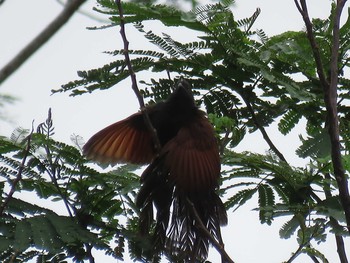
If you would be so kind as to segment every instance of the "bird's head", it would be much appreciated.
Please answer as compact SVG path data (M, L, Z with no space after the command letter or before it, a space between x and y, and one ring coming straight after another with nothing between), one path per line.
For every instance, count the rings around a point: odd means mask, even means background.
M188 102L193 103L194 103L194 98L192 92L192 88L189 82L182 77L181 77L177 83L174 91L169 99L170 100L180 100L184 103Z

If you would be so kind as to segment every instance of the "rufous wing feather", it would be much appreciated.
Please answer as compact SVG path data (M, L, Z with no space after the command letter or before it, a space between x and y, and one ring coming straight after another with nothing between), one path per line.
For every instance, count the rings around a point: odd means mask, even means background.
M144 123L143 117L141 113L136 113L125 119L110 125L97 133L90 138L83 148L83 153L90 159L103 163L121 163L126 162L138 164L143 164L151 162L155 153L151 136Z
M215 189L220 175L220 160L213 128L206 118L204 116L198 121L190 124L181 128L175 137L166 144L162 151L165 155L165 164L169 172L170 179L174 182L176 186L186 192L198 192L207 191L210 189Z

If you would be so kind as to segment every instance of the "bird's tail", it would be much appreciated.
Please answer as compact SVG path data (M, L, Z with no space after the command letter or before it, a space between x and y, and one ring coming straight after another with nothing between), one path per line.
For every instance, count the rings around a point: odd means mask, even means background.
M177 263L179 259L185 262L191 262L204 261L208 255L210 240L208 233L219 243L222 244L220 225L227 225L227 217L225 208L221 200L213 190L207 193L198 193L190 195L175 190L173 200L172 214L169 227L168 236L166 243L166 248L170 256L174 258ZM199 219L204 224L200 225Z
M137 205L141 207L140 222L141 233L147 235L152 231L152 243L153 255L162 252L174 262L202 262L207 258L210 241L208 234L203 231L198 219L198 217L209 233L220 243L222 243L220 226L227 224L227 216L225 208L219 196L215 193L214 189L204 193L187 193L182 192L169 182L167 178L162 172L155 168L157 163L148 167L144 173L143 184L140 190L137 200ZM153 229L153 205L157 210L156 221Z

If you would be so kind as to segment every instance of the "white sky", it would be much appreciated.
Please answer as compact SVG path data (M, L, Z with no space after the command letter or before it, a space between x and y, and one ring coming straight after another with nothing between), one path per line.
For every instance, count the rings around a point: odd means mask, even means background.
M79 134L87 140L92 134L109 124L127 116L138 110L138 103L131 89L129 79L110 90L77 97L70 97L66 94L51 95L51 89L56 89L69 81L77 78L76 71L100 66L113 59L102 52L108 50L121 49L122 43L117 28L107 30L89 31L85 27L98 25L98 23L78 13L56 35L0 87L0 93L12 95L19 99L14 105L7 105L4 109L11 123L0 122L0 135L9 136L14 129L19 126L30 129L33 119L36 126L46 118L48 107L52 108L56 133L55 138L70 144L70 135ZM237 263L247 263L256 262L277 263L289 259L290 253L298 249L295 239L281 240L277 231L286 219L276 220L272 226L260 225L257 212L251 211L256 205L256 201L250 201L245 207L230 215L229 225L222 230L227 251ZM61 6L54 0L7 0L0 8L0 68L4 65L50 22L61 11ZM255 26L262 29L270 36L289 30L299 30L303 28L303 22L294 5L294 0L238 0L234 12L236 18L243 18L251 15L258 6L263 10ZM288 159L299 164L293 150L297 147L298 131L294 131L286 137L276 134L274 141ZM324 18L328 15L330 0L308 0L311 16ZM321 251L329 258L330 262L339 262L336 252L334 236L329 236L328 242L322 245ZM259 135L251 137L254 142L241 145L240 149L262 152L268 148ZM143 48L144 40L129 27L127 32L132 48L137 48L137 44L142 43L139 48ZM305 263L312 262L308 257L300 257L293 262ZM99 256L95 262L115 262L115 260ZM84 10L90 11L95 1L91 0L84 6ZM178 37L188 37L181 32ZM148 74L142 74L142 79L146 79ZM348 15L345 8L344 16ZM348 248L350 243L347 238Z

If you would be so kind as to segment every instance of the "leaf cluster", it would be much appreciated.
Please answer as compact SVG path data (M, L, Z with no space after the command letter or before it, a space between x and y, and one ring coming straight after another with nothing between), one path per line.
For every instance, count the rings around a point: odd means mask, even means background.
M65 262L69 258L80 263L91 258L91 248L102 250L107 254L116 258L122 259L124 248L124 232L130 231L130 226L124 220L126 215L132 219L135 215L133 199L139 184L138 176L132 172L139 167L128 165L123 165L108 172L101 172L100 167L93 168L83 156L78 148L57 141L52 138L54 131L53 121L50 110L47 120L38 126L37 132L28 134L27 130L17 129L9 139L2 139L0 143L0 159L1 163L0 172L1 199L0 242L0 260L4 262L9 261L13 262L26 261L34 257L41 262ZM47 200L55 204L55 210L40 204L40 200ZM12 191L17 193L16 197L10 196Z

